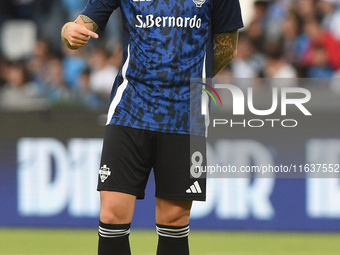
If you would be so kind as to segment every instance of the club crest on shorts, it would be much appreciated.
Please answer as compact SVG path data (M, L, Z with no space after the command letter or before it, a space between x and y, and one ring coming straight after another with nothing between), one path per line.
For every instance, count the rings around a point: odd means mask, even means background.
M204 4L206 0L193 0L193 1L196 5L196 7L201 8L203 4Z
M103 182L111 175L110 167L109 169L107 166L107 165L103 165L100 169L99 171L99 175L102 183Z

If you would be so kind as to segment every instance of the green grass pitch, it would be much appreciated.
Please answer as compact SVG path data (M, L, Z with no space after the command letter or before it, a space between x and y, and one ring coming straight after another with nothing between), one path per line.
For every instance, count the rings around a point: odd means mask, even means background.
M304 233L284 233L252 232L248 233L244 232L225 232L191 231L190 238L191 255L300 255L332 255L339 254L340 240L340 234ZM21 229L0 229L0 255L96 255L97 237L96 230L61 230ZM157 236L154 231L148 231L134 230L130 237L132 253L135 255L155 255Z

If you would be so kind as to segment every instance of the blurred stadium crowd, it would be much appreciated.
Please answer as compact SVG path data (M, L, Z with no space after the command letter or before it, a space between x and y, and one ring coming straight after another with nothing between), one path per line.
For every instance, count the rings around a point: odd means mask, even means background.
M88 0L9 0L0 2L0 31L1 35L0 46L0 109L11 110L34 110L56 105L75 105L88 108L97 112L106 111L108 99L113 81L120 67L122 55L122 34L120 12L114 12L105 31L99 31L100 39L91 41L85 49L74 51L68 49L63 46L60 39L60 31L63 24L70 20L74 20ZM240 78L327 78L340 77L340 4L338 0L239 0L248 2L247 18L246 26L240 33L237 58L218 76Z

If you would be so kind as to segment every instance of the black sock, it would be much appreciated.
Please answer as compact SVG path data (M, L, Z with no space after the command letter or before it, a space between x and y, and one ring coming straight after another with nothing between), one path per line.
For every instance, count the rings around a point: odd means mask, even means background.
M182 227L178 227L162 225L157 224L156 226L157 232L159 236L157 251L157 255L189 255L189 251L188 236L190 230L189 225Z
M99 229L98 233L99 237L98 248L98 255L131 255L129 240L130 226L132 224L105 224L101 222L99 224Z

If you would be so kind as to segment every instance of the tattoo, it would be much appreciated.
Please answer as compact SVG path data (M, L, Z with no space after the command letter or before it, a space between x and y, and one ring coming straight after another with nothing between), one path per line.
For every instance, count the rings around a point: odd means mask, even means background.
M222 69L230 63L233 58L237 48L238 36L239 33L237 29L236 31L229 33L218 34L214 36L216 46L214 50L214 63L213 76L217 75Z
M98 29L98 25L91 19L88 17L84 15L81 15L79 16L85 24L92 24L93 26L92 31L96 31Z

